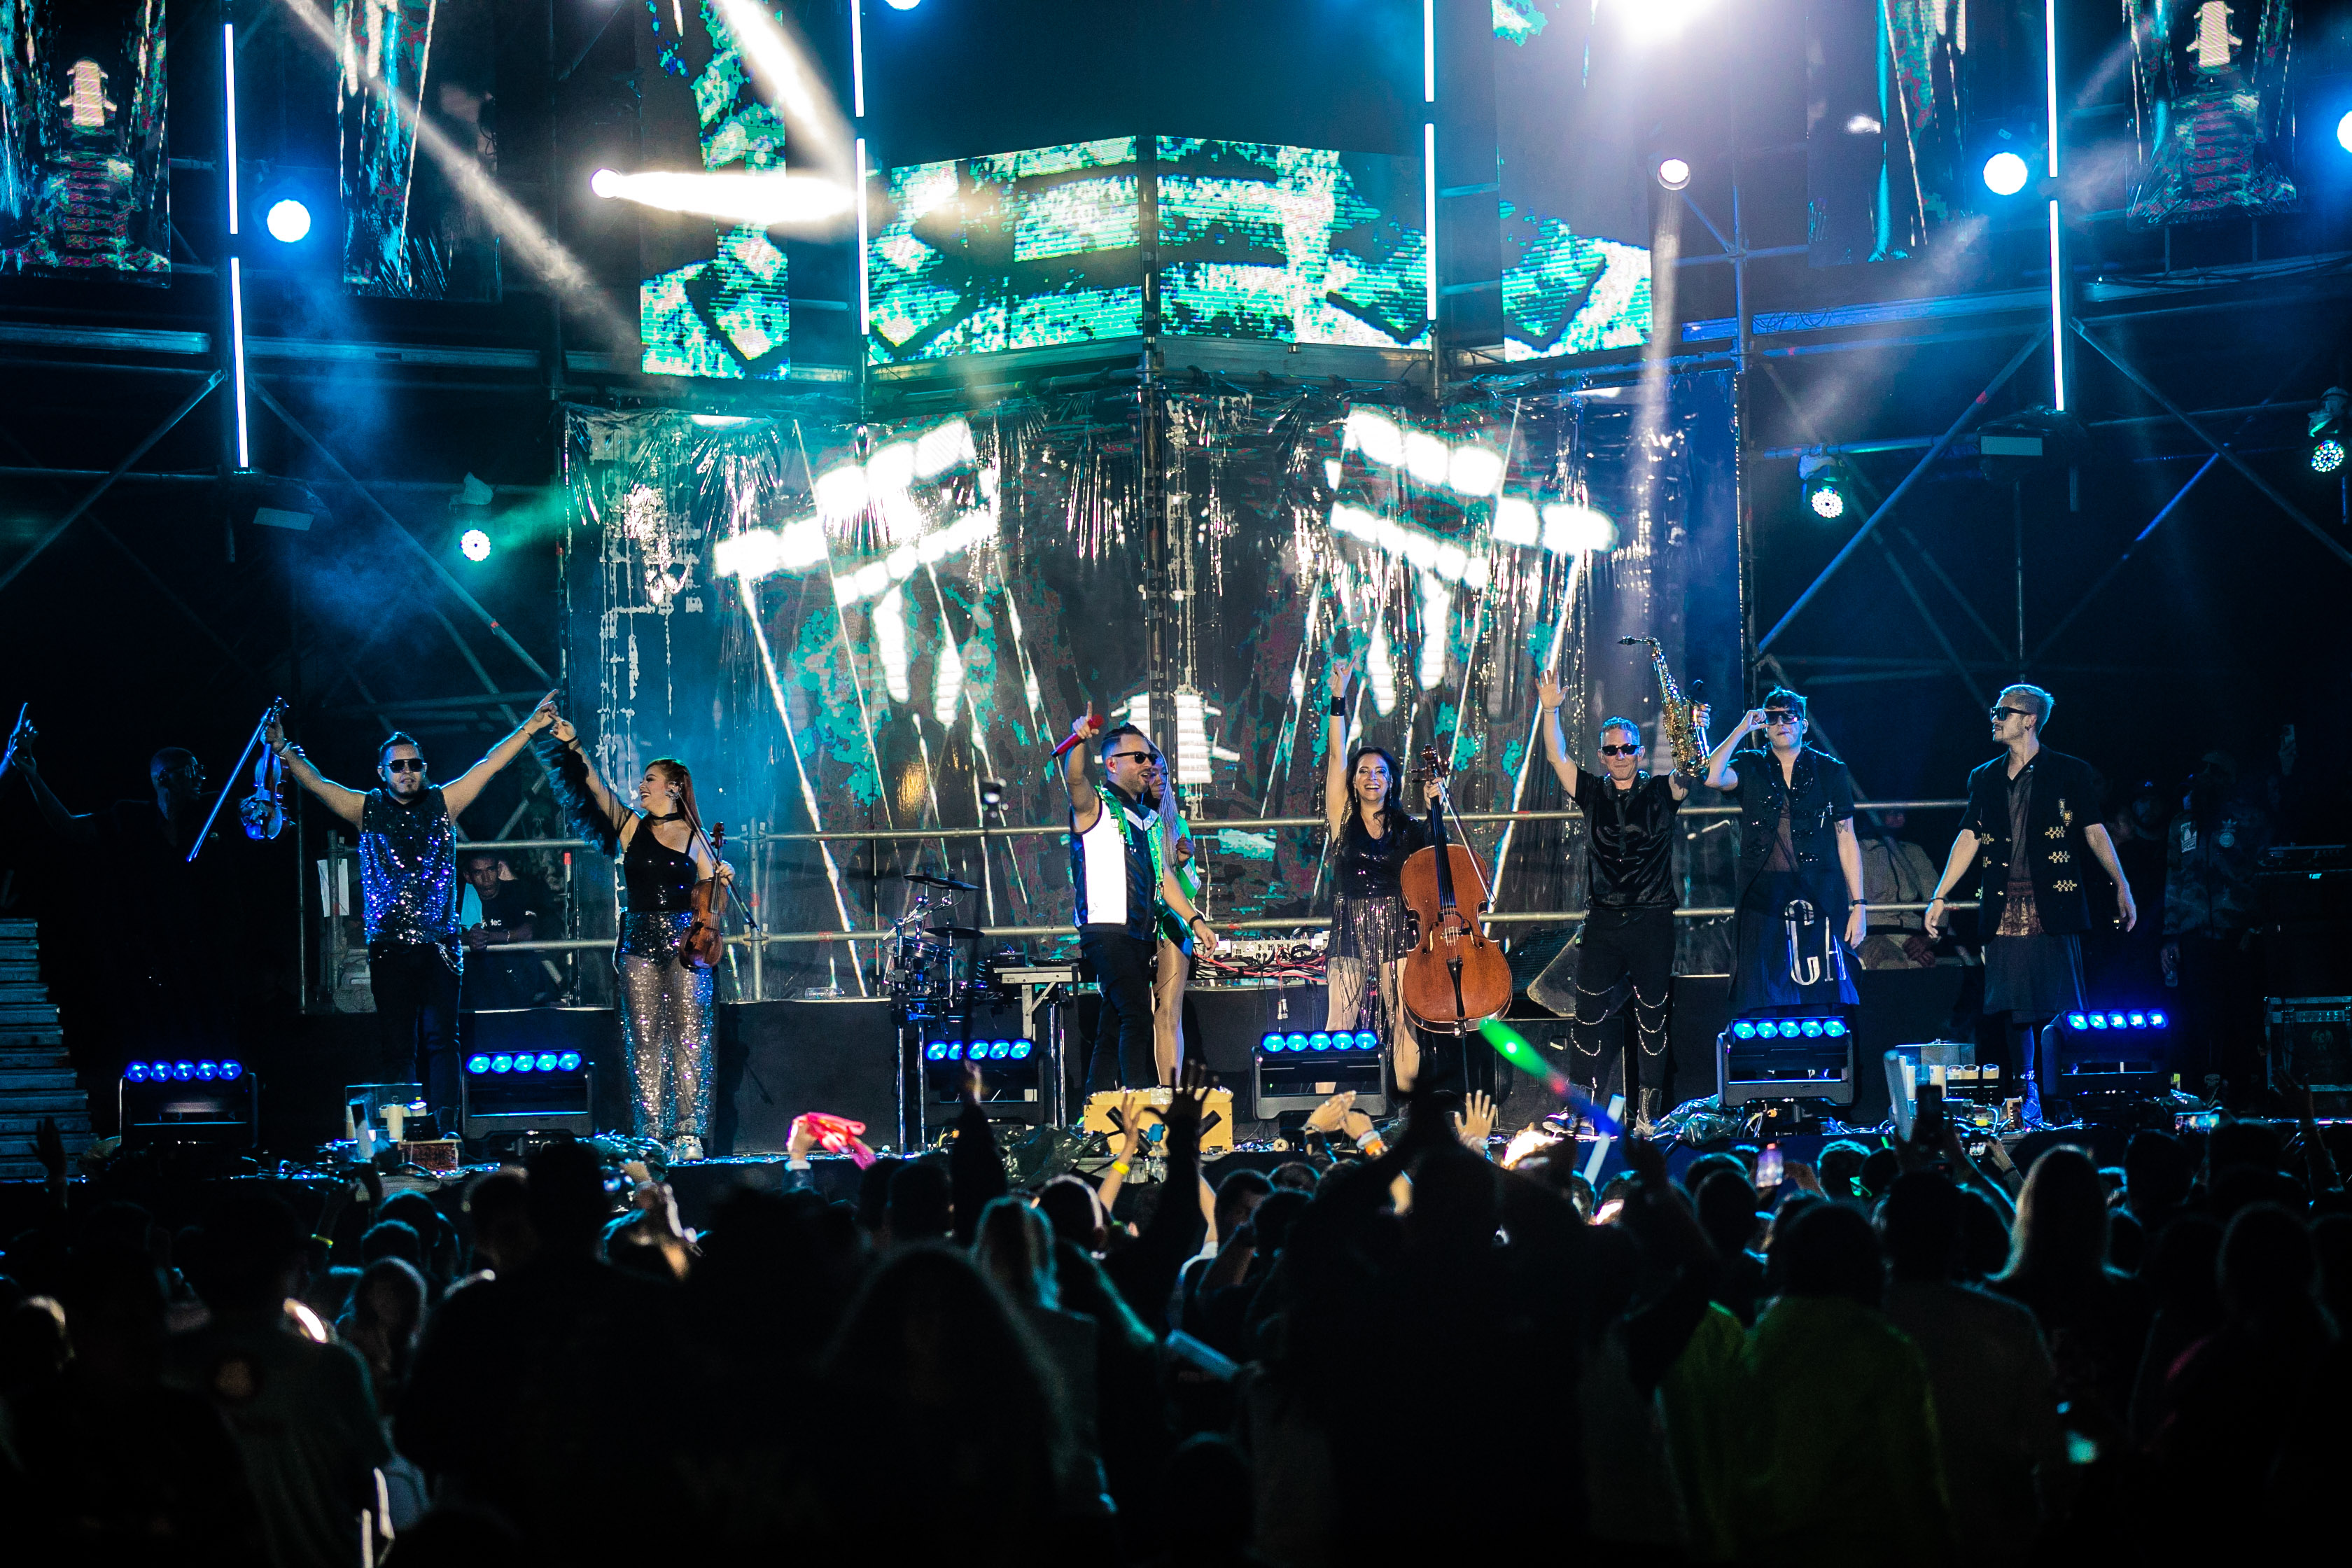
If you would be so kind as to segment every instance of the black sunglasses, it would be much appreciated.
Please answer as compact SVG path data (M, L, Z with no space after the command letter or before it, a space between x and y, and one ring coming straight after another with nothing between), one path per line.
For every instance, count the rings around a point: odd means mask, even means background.
M1105 762L1110 762L1124 759L1150 761L1153 760L1151 753L1145 752L1128 752L1106 755Z
M1640 755L1642 748L1636 744L1601 744L1599 749L1601 754L1606 757L1613 757L1622 755L1632 757Z
M1799 716L1793 710L1765 710L1765 720L1768 724L1793 722L1798 721Z
M2003 722L2010 716L2031 716L2029 710L2004 706L1995 706L1990 710L1990 717L1994 723Z
M387 771L397 773L405 772L424 773L426 765L423 759L392 759L384 764Z

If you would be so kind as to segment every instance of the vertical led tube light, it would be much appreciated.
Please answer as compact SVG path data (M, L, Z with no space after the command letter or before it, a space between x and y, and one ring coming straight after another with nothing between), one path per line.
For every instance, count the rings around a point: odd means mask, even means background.
M862 121L866 114L863 65L862 9L863 0L850 0L853 56L853 117Z
M229 237L229 285L232 395L234 406L237 469L250 468L246 362L240 249L238 118L236 68L236 33L233 20L223 20L224 52L225 150L223 177L226 192L227 234Z
M870 282L868 247L869 239L867 142L861 136L855 142L856 185L858 304L861 362L870 335Z
M2063 414L2067 409L2066 367L2068 353L2064 305L2065 280L2059 188L2061 132L2056 22L2057 0L2044 0L2045 36L2046 142L2046 173L2051 184L2047 206L2050 271L2050 307L2052 330L2053 409Z
M1436 129L1433 121L1424 123L1424 216L1427 237L1427 278L1426 308L1434 351L1439 294L1439 280L1437 253L1438 224L1438 191L1435 144Z

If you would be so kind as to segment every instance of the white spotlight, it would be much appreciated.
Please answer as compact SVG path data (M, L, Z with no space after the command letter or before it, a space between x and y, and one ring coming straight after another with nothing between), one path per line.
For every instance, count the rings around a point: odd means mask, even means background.
M1458 493L1472 497L1493 495L1504 477L1505 463L1501 455L1484 446L1468 444L1454 448L1450 458L1447 483Z
M1614 524L1603 514L1589 507L1571 503L1555 503L1542 508L1543 547L1557 553L1568 554L1611 551L1615 545L1618 534Z
M933 718L943 728L952 728L965 679L965 665L960 651L951 639L943 639L935 666L934 681Z
M311 216L307 206L299 200L285 198L269 206L266 216L266 226L272 237L289 245L299 243L310 234L312 225Z
M1376 713L1384 718L1394 709L1397 698L1391 647L1383 623L1375 626L1367 660L1367 678Z
M591 176L591 192L605 199L625 199L647 206L759 226L811 226L841 216L851 209L852 193L843 184L814 176L776 173L696 173L656 171L631 174L601 168Z
M1403 446L1405 466L1415 479L1424 485L1433 487L1446 482L1451 462L1451 452L1441 437L1414 429L1404 434Z
M1661 159L1656 168L1656 178L1663 187L1670 191L1681 191L1689 184L1692 175L1691 165L1685 160L1675 155Z
M1524 497L1506 496L1498 502L1492 527L1493 538L1500 543L1532 547L1539 542L1540 531L1538 514L1533 503Z
M1422 644L1416 672L1418 685L1425 691L1441 688L1445 682L1452 605L1452 593L1440 576L1432 572L1422 577Z
M2000 152L1989 158L1983 166L1982 178L1987 187L1997 195L2004 196L2014 195L2023 189L2029 176L2028 166L2022 157L2013 152Z
M2352 151L2352 111L2348 111L2339 120L2336 129L2336 138L2340 145L2347 151Z
M911 700L908 664L908 629L909 607L901 590L894 585L875 607L872 625L876 649L883 665L886 689L893 701L903 704Z
M1369 460L1388 467L1399 466L1404 458L1404 437L1397 424L1371 409L1355 408L1347 416L1344 445L1351 445L1362 450Z

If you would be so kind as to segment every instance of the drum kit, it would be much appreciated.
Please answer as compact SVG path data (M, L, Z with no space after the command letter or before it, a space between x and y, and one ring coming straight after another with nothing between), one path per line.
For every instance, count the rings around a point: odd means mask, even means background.
M984 974L978 947L984 935L980 928L955 923L953 901L958 895L979 891L977 885L940 874L919 871L904 874L904 880L920 889L911 907L892 923L892 935L887 948L885 984L900 1025L940 1022L957 1017L993 990L993 983ZM961 941L972 944L961 966L953 944Z

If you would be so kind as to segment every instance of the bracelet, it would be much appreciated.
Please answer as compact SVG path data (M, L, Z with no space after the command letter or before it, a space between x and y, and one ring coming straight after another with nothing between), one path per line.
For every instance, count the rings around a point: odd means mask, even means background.
M1347 703L1345 698L1332 698L1330 701L1328 711L1331 718L1347 718Z
M331 1248L336 1245L332 1237L313 1233L310 1237L311 1241L319 1243Z
M1204 917L1196 910L1185 922L1188 929L1197 924L1203 924L1207 923Z
M1354 1141L1359 1148L1370 1152L1373 1146L1380 1143L1381 1140L1376 1129L1369 1127L1365 1132L1358 1136Z
M1126 1160L1114 1160L1110 1168L1113 1173L1124 1178L1131 1173L1131 1167Z

